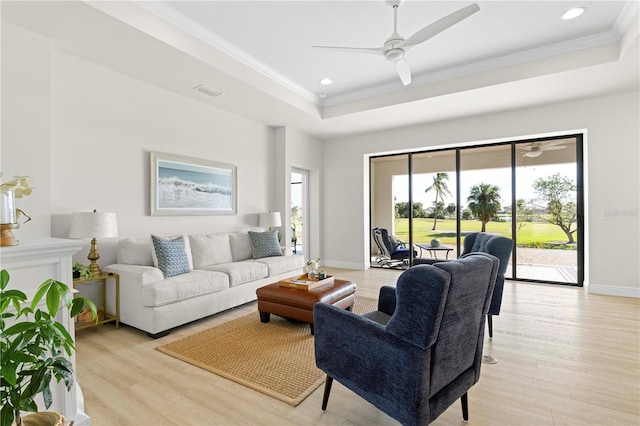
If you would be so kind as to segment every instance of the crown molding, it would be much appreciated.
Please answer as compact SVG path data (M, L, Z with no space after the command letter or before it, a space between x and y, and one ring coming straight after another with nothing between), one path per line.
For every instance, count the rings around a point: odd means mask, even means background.
M135 3L159 17L165 20L226 54L232 58L249 67L255 71L271 79L309 101L319 105L321 100L317 95L310 92L305 89L285 76L256 58L242 50L227 40L219 36L205 27L180 13L162 2L152 1L134 0Z
M538 48L460 66L414 76L412 85L403 89L407 90L421 86L507 67L540 60L556 56L617 42L620 36L611 31L601 33ZM359 100L369 97L382 95L398 91L398 84L393 81L383 85L351 92L325 99L322 103L323 108Z
M464 65L413 76L413 84L406 88L399 85L398 81L392 80L382 84L339 94L322 99L318 95L307 90L287 77L213 32L162 2L134 0L136 4L219 50L255 71L269 78L307 100L321 107L328 107L394 92L407 91L420 86L512 66L617 42L628 29L638 11L638 1L626 1L611 30L597 34L495 58Z

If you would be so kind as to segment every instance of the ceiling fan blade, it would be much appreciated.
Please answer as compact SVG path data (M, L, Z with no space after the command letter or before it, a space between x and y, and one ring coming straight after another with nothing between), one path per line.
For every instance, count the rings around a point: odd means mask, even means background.
M329 50L342 52L353 53L358 53L377 54L384 55L384 47L376 48L372 48L350 47L328 46L311 46L314 48Z
M408 47L414 46L423 42L433 37L443 31L465 19L480 10L479 6L474 3L433 22L435 23L430 24L418 31L406 40L403 46Z
M408 86L411 82L411 71L409 65L405 59L401 59L396 62L396 70L404 86Z
M569 142L565 139L556 139L558 140L553 140L545 142L542 143L542 147L547 148L545 147L550 147L563 144Z

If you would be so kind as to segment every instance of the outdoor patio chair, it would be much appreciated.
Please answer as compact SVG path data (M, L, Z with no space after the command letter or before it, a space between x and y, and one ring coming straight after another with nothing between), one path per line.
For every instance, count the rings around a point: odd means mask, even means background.
M381 266L386 267L399 267L408 266L408 260L410 256L410 252L405 243L390 235L387 229L375 227L372 231L373 237L379 251L379 255L376 259L376 263ZM414 249L414 257L418 255Z

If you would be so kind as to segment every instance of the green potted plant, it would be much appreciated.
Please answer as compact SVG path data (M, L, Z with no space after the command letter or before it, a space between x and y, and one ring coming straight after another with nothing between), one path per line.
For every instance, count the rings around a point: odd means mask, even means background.
M91 270L90 267L84 265L78 262L75 262L72 267L73 277L74 279L78 279L80 278L85 279L90 278L94 275L93 274Z
M23 306L28 299L22 291L14 289L7 289L10 277L6 270L0 270L0 362L2 375L0 377L0 426L22 425L21 411L38 412L34 398L41 393L47 410L52 404L51 381L54 377L58 383L63 379L68 391L74 384L74 373L72 365L64 354L70 357L75 349L73 338L62 324L55 320L55 316L62 303L69 310L71 318L76 316L86 304L96 318L96 306L89 300L80 296L74 297L68 286L61 282L49 278L39 286L29 306ZM46 303L46 309L41 309L37 306L43 299Z

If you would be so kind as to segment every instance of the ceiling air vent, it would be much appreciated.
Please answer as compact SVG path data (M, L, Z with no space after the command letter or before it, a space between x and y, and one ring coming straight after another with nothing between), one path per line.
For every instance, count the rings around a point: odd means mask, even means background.
M203 84L202 84L192 88L195 90L210 96L212 97L216 97L222 95L222 92L220 92L214 89Z

